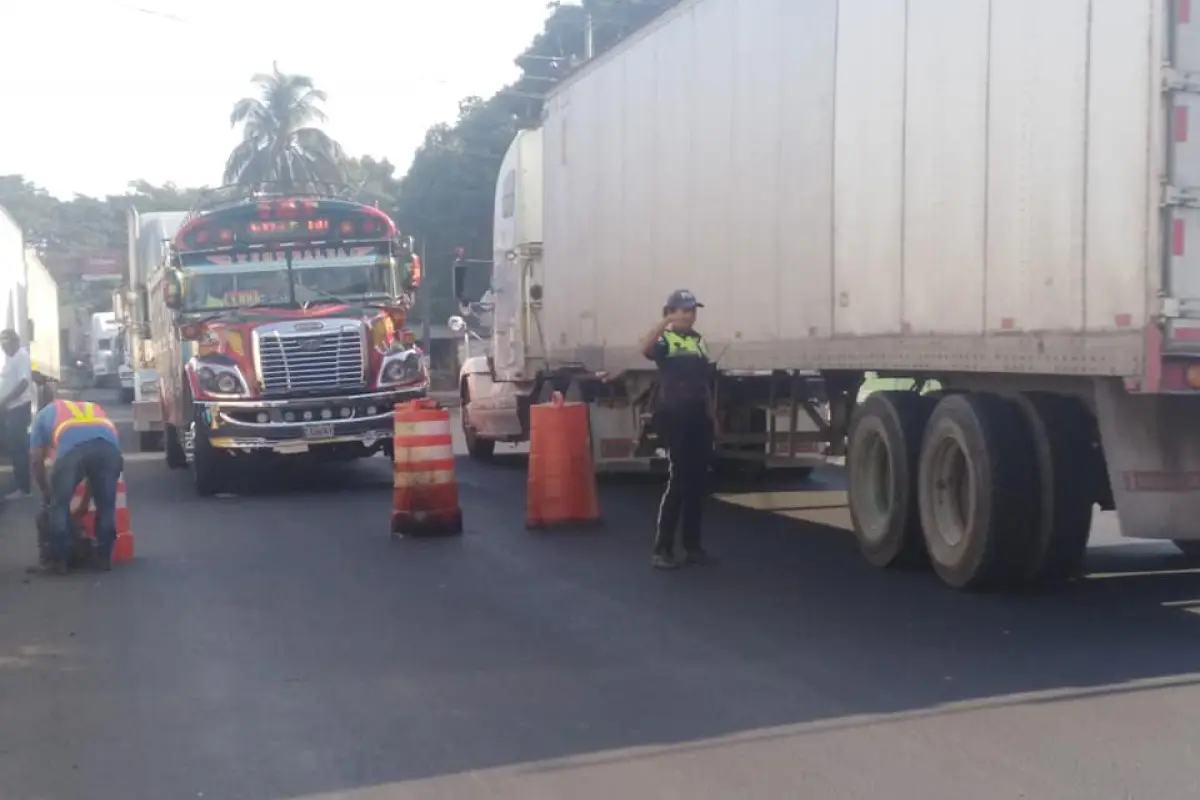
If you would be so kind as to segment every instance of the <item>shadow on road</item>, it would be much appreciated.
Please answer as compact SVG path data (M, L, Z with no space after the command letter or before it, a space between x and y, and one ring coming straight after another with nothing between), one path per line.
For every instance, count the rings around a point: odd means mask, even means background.
M1200 581L1185 560L1139 544L1095 550L1092 577L1056 592L1013 596L954 594L922 572L881 572L864 565L846 533L714 503L707 519L708 545L723 562L715 568L656 574L647 563L659 486L637 481L604 481L601 491L605 526L597 532L529 533L522 528L524 473L513 464L458 463L467 535L453 542L387 541L385 524L390 467L379 460L291 475L256 476L259 486L233 505L193 497L185 476L148 463L131 467L131 495L145 498L133 517L148 545L136 569L113 573L102 602L123 626L69 646L74 668L112 670L143 688L136 709L75 719L72 735L122 741L124 757L146 766L106 784L106 797L169 796L171 787L203 785L208 796L297 797L578 756L627 760L627 748L680 746L701 751L718 736L794 736L890 715L896 720L963 713L962 704L998 705L1138 690L1161 680L1186 685L1200 660L1200 618L1186 609L1200 602ZM19 631L29 632L10 615L0 617L0 678ZM32 757L0 736L0 779ZM35 587L44 619L73 618L83 605L56 610L52 590ZM0 588L0 609L22 607L14 591ZM13 693L45 691L29 678L12 682ZM18 718L36 713L18 703ZM53 635L37 646L61 646Z

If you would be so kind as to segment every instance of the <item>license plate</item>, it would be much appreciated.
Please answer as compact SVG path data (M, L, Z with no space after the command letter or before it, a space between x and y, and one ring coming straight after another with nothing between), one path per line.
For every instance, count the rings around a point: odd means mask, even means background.
M333 435L333 423L324 423L305 426L303 436L307 439L316 439L331 438Z

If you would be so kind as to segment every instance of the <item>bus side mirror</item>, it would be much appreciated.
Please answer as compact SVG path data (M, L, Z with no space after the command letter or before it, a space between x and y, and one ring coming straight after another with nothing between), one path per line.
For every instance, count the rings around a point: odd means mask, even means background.
M415 254L411 254L408 261L408 277L410 286L414 290L418 289L421 284L423 275L422 272L422 264L420 258Z
M183 279L180 273L176 271L169 271L166 276L162 287L164 303L166 307L174 311L180 310L183 306Z
M460 260L455 260L453 267L453 289L455 298L461 303L466 302L466 291L467 265Z

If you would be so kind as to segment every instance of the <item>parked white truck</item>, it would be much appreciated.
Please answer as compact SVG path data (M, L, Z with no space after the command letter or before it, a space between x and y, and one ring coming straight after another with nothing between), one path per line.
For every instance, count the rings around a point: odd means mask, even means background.
M56 382L62 379L61 364L60 319L58 285L33 249L27 248L25 252L26 282L26 318L22 337L28 348L35 380L48 379Z
M1186 555L1200 556L1200 211L1200 18L1171 0L844 0L687 0L563 82L548 96L542 128L517 137L500 176L498 221L538 205L544 222L505 241L497 224L495 336L491 358L469 360L462 375L468 432L524 436L529 394L562 382L594 405L593 432L618 409L636 421L648 420L654 376L635 345L670 290L687 286L708 304L698 323L725 370L774 371L783 390L798 371L819 370L831 411L822 431L833 451L846 450L851 515L862 554L876 566L927 559L951 587L1005 587L1067 578L1080 568L1094 508L1116 509L1125 535L1173 540ZM867 372L941 384L937 392L884 391L856 401ZM745 400L728 397L731 413Z
M118 369L121 359L119 348L120 327L114 311L92 313L89 330L89 348L92 371L95 385L101 388L115 388L119 386L119 374Z
M134 360L135 332L130 329L130 310L127 305L128 293L123 286L112 293L113 312L118 322L120 332L117 338L119 344L117 350L120 356L117 368L119 383L119 400L123 403L132 403L136 397Z
M647 302L634 304L625 296L621 319L602 318L604 299L586 276L567 276L562 272L578 268L570 262L582 244L563 240L573 235L549 205L567 198L544 195L556 167L545 154L542 130L524 130L518 135L503 161L496 191L491 300L478 309L491 318L490 355L465 358L460 375L464 434L470 454L478 458L490 458L497 442L517 443L528 440L529 404L548 400L555 391L588 402L594 462L598 471L648 470L663 463L661 446L651 423L655 407L658 377L645 359L616 366L591 350L593 337L613 339L610 323L631 325L622 333L633 343L653 322L671 288L650 289L648 275L634 261L615 256L610 277ZM715 446L721 467L789 468L805 474L824 462L825 418L820 376L814 371L764 369L757 365L734 365L726 359L727 345L715 339L706 313L703 328L720 369L713 386L720 424ZM596 214L620 212L620 193L615 197L589 199ZM450 328L464 333L469 324L460 316L450 319ZM623 289L613 285L608 299ZM655 306L648 291L660 295ZM679 287L694 285L681 279Z
M27 248L19 225L4 209L0 207L0 329L14 329L29 351L35 382L42 383L46 379L57 381L61 379L61 365L58 292L56 283L33 249ZM6 357L0 352L0 365Z
M149 324L148 278L167 259L168 247L187 216L187 212L152 212L140 214L132 208L128 214L128 269L127 280L121 291L121 322L126 342L131 380L134 426L139 438L140 450L154 451L163 449L163 411L160 397L160 387Z

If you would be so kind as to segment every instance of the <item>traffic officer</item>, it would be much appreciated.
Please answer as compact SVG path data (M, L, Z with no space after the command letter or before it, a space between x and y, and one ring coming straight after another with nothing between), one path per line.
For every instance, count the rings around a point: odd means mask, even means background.
M712 369L704 339L694 328L698 308L704 307L691 292L683 289L671 293L664 307L662 319L643 336L639 344L645 357L655 362L659 370L659 409L655 416L655 426L666 445L669 455L669 479L660 503L652 564L657 569L676 569L680 564L674 557L675 529L680 528L684 563L707 564L713 561L701 547L701 518L708 491L708 473L712 453L715 416L710 392Z
M47 560L42 571L52 574L66 574L72 538L71 502L77 486L86 479L89 498L95 505L96 562L100 569L110 569L112 548L116 538L116 500L118 484L124 466L116 427L100 404L53 399L34 418L30 436L31 461L33 476L41 492L48 519L50 546ZM47 475L47 460L53 462L52 473Z

